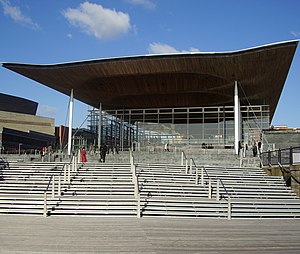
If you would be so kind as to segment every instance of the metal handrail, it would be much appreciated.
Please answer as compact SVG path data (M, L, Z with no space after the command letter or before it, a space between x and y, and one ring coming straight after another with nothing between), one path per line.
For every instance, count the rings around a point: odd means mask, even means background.
M287 173L291 175L291 179L292 177L294 181L299 185L300 185L300 181L296 178L294 177L296 176L292 175L291 171L285 169L282 164L278 162L278 165L282 173ZM269 163L268 164L269 168L273 168L273 165Z
M220 180L222 187L223 185L223 188L225 191L227 195L227 201L229 196L230 197L231 196L228 191L222 180L223 179L219 179L219 182ZM225 197L224 199L226 199Z
M134 186L135 198L137 202L137 217L140 218L142 216L141 211L142 211L141 209L140 190L138 181L138 177L136 173L136 165L134 163L134 158L131 148L130 151L130 162L132 174L132 178Z
M194 159L192 158L190 158L190 161L193 163L190 163L190 174L192 174L192 166L194 165L196 169L195 170L195 183L198 184L199 179L198 179L199 177L198 172L198 168L196 164ZM203 187L204 183L204 178L203 173L204 171L207 177L208 181L210 181L210 178L208 173L204 166L200 168L204 170L201 171L201 184ZM187 168L186 169L186 174L187 172ZM187 166L187 164L185 165Z
M9 162L4 160L5 159L0 158L0 180L1 180L5 179L3 177L3 170L6 169L7 166L9 169Z
M209 175L206 169L205 170L205 166L202 167L208 179L210 179ZM192 160L193 164L195 167L196 169L197 167L197 166L194 159L193 158L189 158ZM191 170L192 170L192 169L191 168Z
M288 165L286 164L292 165L295 163L293 158L293 154L295 151L295 149L298 154L300 150L300 146L294 146L296 147L292 147L280 149L269 150L261 153L261 157L263 158L263 162L265 162L265 164L261 164L265 166L271 163L272 165L277 165L278 161L281 164L284 159L284 163L282 163ZM275 163L273 163L272 164L272 160L274 162L274 158L275 159ZM295 162L298 163L299 163L299 161ZM284 157L281 155L285 155ZM267 159L267 164L266 162Z
M210 179L209 175L204 165L203 168L203 169L206 174L208 179Z
M208 179L210 179L209 175L206 169L205 170L205 166L202 167ZM195 167L197 169L198 168L195 162L194 158L190 158L192 162L192 163ZM187 159L186 155L184 151L182 151L182 155L183 155L186 161L187 161ZM191 172L189 173L192 173L192 167L190 167ZM192 166L191 164L190 166Z
M52 174L49 179L48 184L45 191L43 192L46 193L47 193L48 190L52 181L54 175Z
M290 170L286 170L282 165L282 164L278 162L278 166L279 165L281 171L287 173L289 173L295 182L300 185L300 181L296 178L292 174Z
M187 159L187 157L184 151L183 150L181 151L184 156L185 159Z
M73 159L74 155L72 155L70 161L71 162L68 162L64 163L58 175L60 175L58 176L62 175L62 173L66 164L71 164L71 163ZM52 179L54 176L54 174L52 174L49 179L48 184L44 192L45 193L47 192L51 183Z
M217 186L216 199L219 200L221 195L220 196L219 183L220 182L227 195L227 199L225 196L224 199L227 200L228 205L227 212L227 216L228 220L231 220L232 214L232 207L231 196L223 182L222 179L217 179ZM208 186L209 190L208 191L208 196L210 200L212 197L212 182L207 171L203 165L202 170L203 168L203 172L205 172L208 179ZM193 158L191 158L191 160L194 165L196 169L196 184L198 184L198 169L196 164ZM201 177L202 184L204 183L203 180L203 174L202 172ZM192 173L192 167L190 170L191 170Z
M195 167L196 169L197 167L197 166L193 158L190 158L192 162ZM192 168L190 168L191 172L192 174Z
M187 164L187 157L184 151L182 149L181 153L182 157L181 155L181 166L184 166L184 158Z
M230 195L227 189L222 180L223 179L216 179L219 180L221 182L222 186L225 191L227 195L228 198ZM202 169L203 167L204 171L205 172L208 179L208 180L212 179L209 177L209 175L207 171L203 165ZM190 159L194 162L193 163L197 169L197 167L196 164L193 158Z
M230 220L231 220L232 216L232 207L231 196L227 190L227 189L222 180L223 179L218 179L218 183L217 186L219 186L219 182L221 182L221 184L227 195L227 200L224 196L225 201L226 199L228 204L227 213L227 219ZM217 195L217 199L218 201L220 196L219 193L219 189ZM222 195L221 196L222 198Z
M46 218L47 214L47 193L49 189L51 183L51 181L53 185L52 188L52 198L54 198L55 192L54 187L55 183L53 182L55 177L54 174L52 174L49 179L48 184L44 192L44 211L43 213ZM60 177L62 175L62 171L64 170L66 165L69 164L69 165L71 164L73 159L74 159L74 155L72 155L70 159L70 162L64 163L58 175ZM59 195L61 195L60 188L60 179L59 177L59 182L58 186L59 190L58 189Z

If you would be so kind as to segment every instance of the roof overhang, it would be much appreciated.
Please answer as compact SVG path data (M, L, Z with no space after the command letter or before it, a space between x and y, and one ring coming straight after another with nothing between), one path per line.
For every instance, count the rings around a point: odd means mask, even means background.
M272 119L299 41L287 41L238 51L215 53L207 53L197 52L174 54L152 55L112 58L46 65L23 64L17 63L2 63L4 67L70 96L70 90L74 88L74 97L79 100L98 109L100 102L103 110L129 108L153 108L186 107L233 105L233 98L234 80L239 82L239 95L242 105L255 104L265 104L270 105L270 115Z

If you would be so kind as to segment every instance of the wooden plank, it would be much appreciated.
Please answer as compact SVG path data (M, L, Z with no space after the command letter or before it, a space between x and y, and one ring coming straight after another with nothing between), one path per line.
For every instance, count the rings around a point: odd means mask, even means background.
M62 217L12 216L0 215L0 223L1 227L0 238L1 253L47 253L51 252L66 253L85 253L89 252L98 253L299 253L300 245L300 220L243 220L195 219L160 218L116 218L70 217Z
M243 90L240 94L241 104L270 104L271 120L273 115L292 61L298 42L292 41L226 53L195 53L131 57L104 59L53 65L32 65L9 63L4 63L3 66L65 94L69 95L73 88L75 98L97 108L101 100L103 110L122 108L163 108L186 107L220 105L232 105L233 99L233 82L238 80Z

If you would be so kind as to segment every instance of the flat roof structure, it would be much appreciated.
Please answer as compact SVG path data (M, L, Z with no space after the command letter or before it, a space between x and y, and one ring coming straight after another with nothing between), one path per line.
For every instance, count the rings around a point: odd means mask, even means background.
M25 114L36 115L38 104L38 103L27 99L14 96L6 94L0 93L0 111L12 112L17 113Z
M255 104L270 105L270 121L273 116L299 41L287 41L248 49L228 52L214 53L195 52L174 54L150 55L102 59L46 65L11 63L2 63L4 67L61 92L69 96L73 88L75 98L94 107L98 108L101 102L103 110L116 109L162 108L214 106L232 105L234 94L234 82L238 80L239 88L239 96L241 105Z

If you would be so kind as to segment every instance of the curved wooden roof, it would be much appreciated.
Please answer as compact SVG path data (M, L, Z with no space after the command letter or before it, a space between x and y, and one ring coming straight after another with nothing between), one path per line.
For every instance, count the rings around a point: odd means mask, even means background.
M233 84L236 79L240 84L239 94L242 105L255 104L269 104L272 118L287 76L297 45L299 41L287 41L238 51L219 53L193 53L154 55L114 58L47 65L39 65L12 63L3 63L4 67L27 77L63 93L69 95L72 88L74 89L74 97L79 100L97 108L101 101L103 109L180 107L233 105Z

